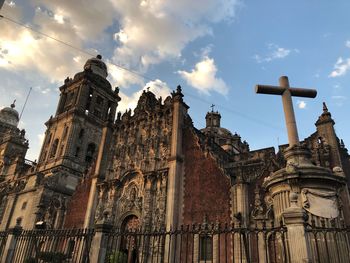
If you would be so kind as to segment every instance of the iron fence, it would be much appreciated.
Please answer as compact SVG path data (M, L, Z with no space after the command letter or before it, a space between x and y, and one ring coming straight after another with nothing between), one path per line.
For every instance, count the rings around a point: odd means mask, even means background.
M350 227L342 224L337 224L335 220L331 220L327 223L325 220L321 219L317 227L315 220L312 220L311 223L306 226L306 231L308 236L310 247L312 262L319 263L329 263L333 262L342 263L348 263L350 260Z
M17 236L17 240L12 261L18 263L22 262L27 263L56 262L72 262L76 263L83 262L89 262L89 252L93 236L94 236L94 230L84 229L69 229L65 230L24 230Z
M276 227L271 224L268 228L265 223L251 227L243 227L239 225L203 224L196 224L189 226L183 226L175 230L166 231L163 229L150 231L144 230L122 231L119 229L114 229L108 234L107 243L107 250L105 262L109 263L156 262L196 262L200 263L221 262L289 262L289 255L286 235L288 230L281 225Z
M0 258L2 258L5 248L8 235L8 232L6 231L2 231L4 232L0 232Z
M90 229L42 230L28 230L13 232L16 240L11 262L22 263L63 262L86 263L90 262L89 253L100 253L104 258L99 259L107 263L175 263L179 262L204 263L255 263L259 262L270 263L291 262L289 249L287 228L281 224L277 226L262 221L253 226L244 226L232 224L211 224L205 223L182 226L177 229L131 229L123 230L119 229L103 230L97 238L102 238L103 242L91 252L91 244L96 232ZM350 254L350 227L330 222L321 221L316 224L311 220L310 224L305 226L306 234L311 254L311 262L321 263L338 262L342 263L349 262ZM8 232L0 232L0 258L4 255Z

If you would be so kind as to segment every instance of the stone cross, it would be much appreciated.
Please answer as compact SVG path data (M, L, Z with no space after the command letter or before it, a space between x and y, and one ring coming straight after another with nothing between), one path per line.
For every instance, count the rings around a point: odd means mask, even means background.
M289 82L288 77L284 76L279 78L279 82L280 86L256 85L255 89L256 93L263 94L278 95L282 95L282 99L285 119L288 135L289 147L294 145L299 144L299 140L298 135L296 122L294 112L292 101L292 96L299 97L315 98L317 94L317 91L313 89L293 88L289 87Z

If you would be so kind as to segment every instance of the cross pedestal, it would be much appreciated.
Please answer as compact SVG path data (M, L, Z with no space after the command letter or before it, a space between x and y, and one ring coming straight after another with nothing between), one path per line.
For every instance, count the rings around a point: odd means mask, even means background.
M296 97L300 97L315 98L317 94L317 91L313 89L293 88L289 86L289 81L287 76L282 76L279 80L280 86L262 85L256 85L255 89L256 93L263 94L278 95L282 96L283 107L284 111L285 119L288 135L289 146L297 145L299 144L299 140L296 122L294 112L292 100L292 96Z

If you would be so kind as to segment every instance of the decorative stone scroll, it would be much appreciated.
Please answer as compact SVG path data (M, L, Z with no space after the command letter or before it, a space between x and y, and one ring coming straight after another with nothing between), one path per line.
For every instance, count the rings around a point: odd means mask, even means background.
M301 196L302 204L303 208L312 214L318 216L325 218L335 218L339 216L338 202L337 197L337 193L333 191L319 190L304 188L301 192Z

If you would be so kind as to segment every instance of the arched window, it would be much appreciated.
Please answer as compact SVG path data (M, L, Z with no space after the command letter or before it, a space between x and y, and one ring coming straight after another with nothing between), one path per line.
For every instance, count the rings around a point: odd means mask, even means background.
M89 164L93 161L96 150L96 145L94 143L90 143L87 148L86 153L85 161L88 165Z
M64 140L67 136L69 127L67 125L66 127L65 125L63 134L62 139Z
M51 141L52 135L50 132L47 137L46 144L49 145Z
M82 127L79 132L78 138L81 140L83 139L85 131Z
M18 217L16 220L16 224L17 226L21 226L23 219L22 217Z
M52 145L50 154L50 158L54 158L56 154L59 142L59 139L55 139Z

